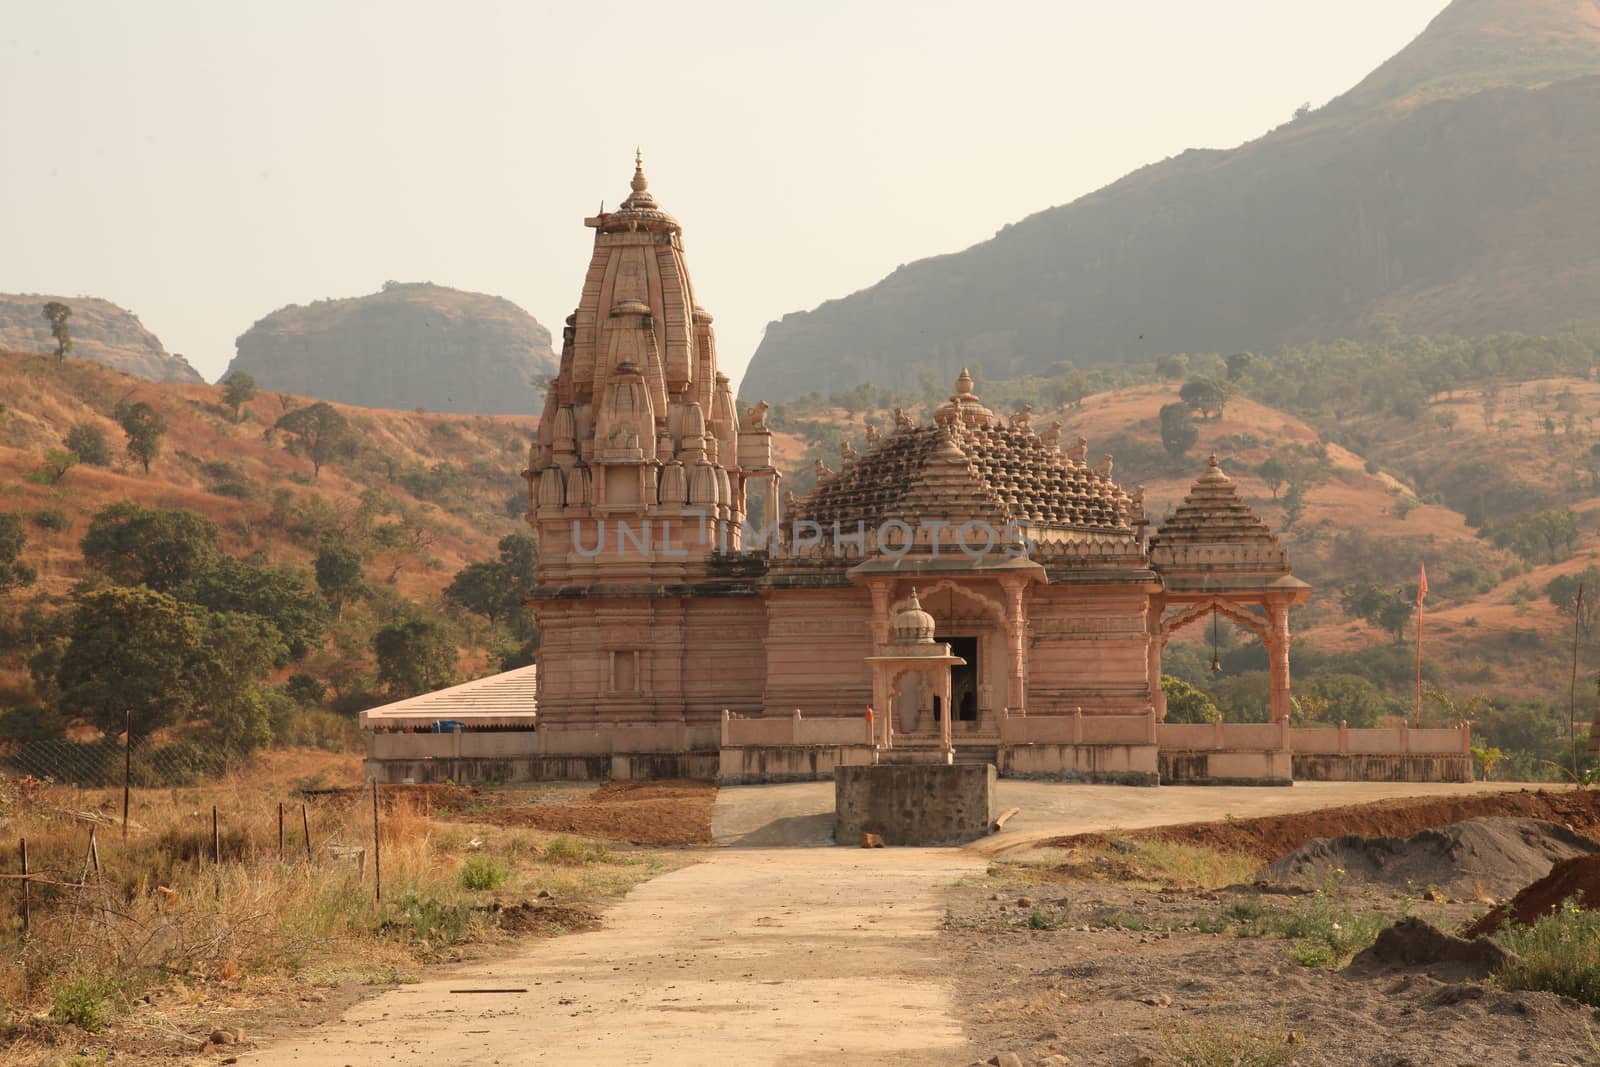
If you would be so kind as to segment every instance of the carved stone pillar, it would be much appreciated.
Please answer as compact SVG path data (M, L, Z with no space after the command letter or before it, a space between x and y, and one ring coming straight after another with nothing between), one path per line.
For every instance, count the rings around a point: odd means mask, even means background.
M872 581L869 587L872 603L871 625L874 654L879 654L884 646L890 640L891 620L890 605L892 588L889 581Z
M1157 722L1163 722L1167 712L1165 692L1161 685L1162 663L1166 639L1162 631L1162 619L1165 609L1164 597L1154 596L1149 599L1146 614L1147 650L1147 676L1150 689L1150 698Z
M1288 615L1288 602L1279 600L1269 604L1270 629L1267 640L1270 668L1270 708L1273 721L1287 720L1291 714L1289 653L1291 643Z
M1023 608L1023 597L1026 585L1025 578L1007 578L1002 581L1005 597L1006 623L1006 634L1008 642L1008 685L1007 708L1009 712L1025 714L1025 638L1026 624Z
M951 706L952 686L952 673L949 665L944 665L939 669L940 689L942 700L941 731L941 744L946 763L953 763L953 747L952 730L953 710Z

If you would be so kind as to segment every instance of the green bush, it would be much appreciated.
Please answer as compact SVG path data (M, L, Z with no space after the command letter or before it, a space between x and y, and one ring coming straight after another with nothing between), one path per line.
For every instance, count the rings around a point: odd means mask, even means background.
M460 872L460 881L463 888L470 890L491 890L499 888L505 884L509 873L507 867L492 857L476 853L465 862Z
M1517 954L1520 959L1498 975L1499 984L1509 990L1550 991L1600 1008L1600 913L1579 909L1572 900L1559 909L1530 926L1509 925L1503 928L1496 938L1505 946Z
M73 1025L88 1031L98 1031L116 1014L116 1005L111 1003L122 991L120 984L111 976L92 971L87 971L61 978L51 984L50 993L52 1004L50 1014L53 1020L64 1025Z
M470 929L471 909L464 905L444 903L435 898L408 892L386 905L380 929L405 933L420 941L426 941L435 946L452 944L465 939Z

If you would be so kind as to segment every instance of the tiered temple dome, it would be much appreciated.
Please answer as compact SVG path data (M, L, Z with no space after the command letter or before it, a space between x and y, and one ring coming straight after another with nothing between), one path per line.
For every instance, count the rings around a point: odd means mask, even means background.
M1135 501L1111 479L1108 466L1093 470L1086 464L1086 446L1081 440L1069 454L1061 451L1057 426L1041 434L1033 429L1026 409L1003 421L980 402L969 373L963 369L951 398L935 412L932 426L918 426L900 415L895 432L870 440L865 453L853 458L840 473L826 472L813 491L798 504L798 519L853 529L859 522L872 529L894 520L909 522L983 520L1002 528L1010 522L1027 526L1031 538L1042 541L1093 538L1134 541L1142 518Z

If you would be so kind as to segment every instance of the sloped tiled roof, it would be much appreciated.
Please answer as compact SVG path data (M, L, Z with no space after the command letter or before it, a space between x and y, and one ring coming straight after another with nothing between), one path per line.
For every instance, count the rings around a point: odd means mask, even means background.
M359 716L360 725L365 729L402 731L428 727L438 720L457 720L465 723L467 729L520 727L533 729L537 710L537 665L529 665L364 711Z

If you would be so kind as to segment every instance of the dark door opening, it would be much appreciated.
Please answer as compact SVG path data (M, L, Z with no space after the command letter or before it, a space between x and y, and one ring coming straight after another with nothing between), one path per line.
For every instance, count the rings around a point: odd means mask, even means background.
M939 637L950 645L952 654L966 660L965 665L951 667L951 697L956 721L978 721L978 667L979 639L974 636Z

